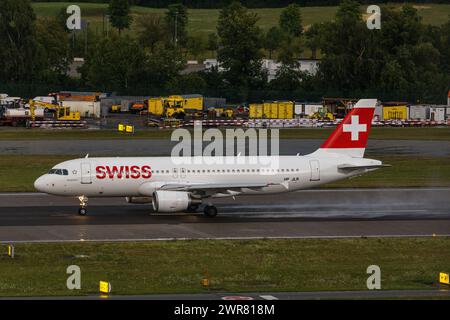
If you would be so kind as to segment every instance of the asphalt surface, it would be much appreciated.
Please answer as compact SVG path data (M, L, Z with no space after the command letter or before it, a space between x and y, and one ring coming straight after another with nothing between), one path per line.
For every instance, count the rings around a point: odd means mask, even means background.
M264 293L260 292L256 293L225 293L191 294L166 294L144 295L125 295L79 296L49 297L44 297L2 298L7 300L11 299L15 300L19 299L26 300L78 300L82 299L93 300L104 299L113 300L190 300L194 301L203 300L263 300L267 301L280 300L300 300L323 299L364 299L413 298L441 298L450 299L450 290L447 286L439 289L429 290L377 290L355 291L327 291L305 292L272 292Z
M108 155L121 156L165 156L170 155L173 147L178 142L171 142L166 139L150 139L148 140L32 140L28 141L16 140L2 141L0 144L0 154L5 155L28 155L32 154L49 155L74 155L83 156L89 153L91 157ZM449 141L394 140L369 140L367 150L369 153L385 155L415 155L445 157L450 156ZM287 139L279 141L279 155L307 154L316 150L323 143L323 139Z
M231 199L221 199L214 202L219 210L219 216L212 218L204 217L201 212L194 214L153 214L149 204L127 204L123 198L102 198L89 200L88 216L77 215L78 200L73 198L65 198L33 193L17 194L10 193L0 194L0 242L41 241L78 241L82 240L101 241L152 240L177 239L235 239L272 238L323 238L356 237L392 237L450 235L450 188L416 188L412 189L366 189L310 190L273 196L248 196Z

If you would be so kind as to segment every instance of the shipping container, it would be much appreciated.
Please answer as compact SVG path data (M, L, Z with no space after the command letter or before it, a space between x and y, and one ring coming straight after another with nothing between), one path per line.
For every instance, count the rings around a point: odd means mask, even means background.
M69 107L72 112L79 112L82 118L83 117L92 117L99 118L100 116L101 109L100 105L100 101L79 101L66 100L62 101L62 106L65 107Z
M184 103L183 107L186 109L196 110L201 111L203 110L203 95L193 94L191 95L182 95L183 100L184 98Z
M428 111L428 119L432 121L445 121L446 117L445 115L446 111L446 108L444 107L430 107Z
M203 110L207 110L210 108L224 108L226 105L226 99L224 98L205 97L204 97L203 100Z
M312 116L314 114L320 111L323 106L322 104L305 104L304 108L304 112L303 113L308 116Z
M383 120L407 120L408 118L408 108L405 104L401 106L383 106Z
M148 108L148 112L155 115L163 115L164 111L164 98L160 97L155 97L157 98L151 98L147 100Z
M293 102L273 102L266 102L262 104L249 104L249 117L259 119L257 118L274 119L292 119L294 116L294 106Z
M409 119L412 120L425 120L427 117L429 106L425 105L411 105L409 108Z
M249 118L255 119L259 119L263 118L263 104L250 104L249 107Z
M293 102L289 101L285 101L287 102L279 102L278 104L279 114L279 118L282 119L290 119L294 118L294 106Z
M297 103L294 103L294 114L296 115L300 115L304 114L304 104L299 103L295 102Z

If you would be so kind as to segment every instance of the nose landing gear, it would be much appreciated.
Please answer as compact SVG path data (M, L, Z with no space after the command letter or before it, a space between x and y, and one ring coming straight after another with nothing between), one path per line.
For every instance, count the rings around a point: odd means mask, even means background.
M88 198L84 196L83 196L78 197L78 198L80 202L80 207L78 211L79 215L83 216L87 215L87 211L86 207L87 207Z

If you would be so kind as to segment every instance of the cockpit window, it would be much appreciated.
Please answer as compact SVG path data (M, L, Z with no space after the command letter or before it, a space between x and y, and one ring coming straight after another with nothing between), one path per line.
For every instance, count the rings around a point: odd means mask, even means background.
M64 169L52 169L50 170L49 170L48 174L64 175L68 175L68 170Z

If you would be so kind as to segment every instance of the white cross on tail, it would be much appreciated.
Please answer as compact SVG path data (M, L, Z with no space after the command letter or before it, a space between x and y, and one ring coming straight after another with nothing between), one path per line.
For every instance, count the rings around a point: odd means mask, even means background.
M367 130L367 125L365 124L360 124L359 121L359 116L357 115L352 115L351 118L351 123L349 124L344 124L343 127L343 132L351 132L351 140L354 141L358 141L359 139L359 132L366 132Z

